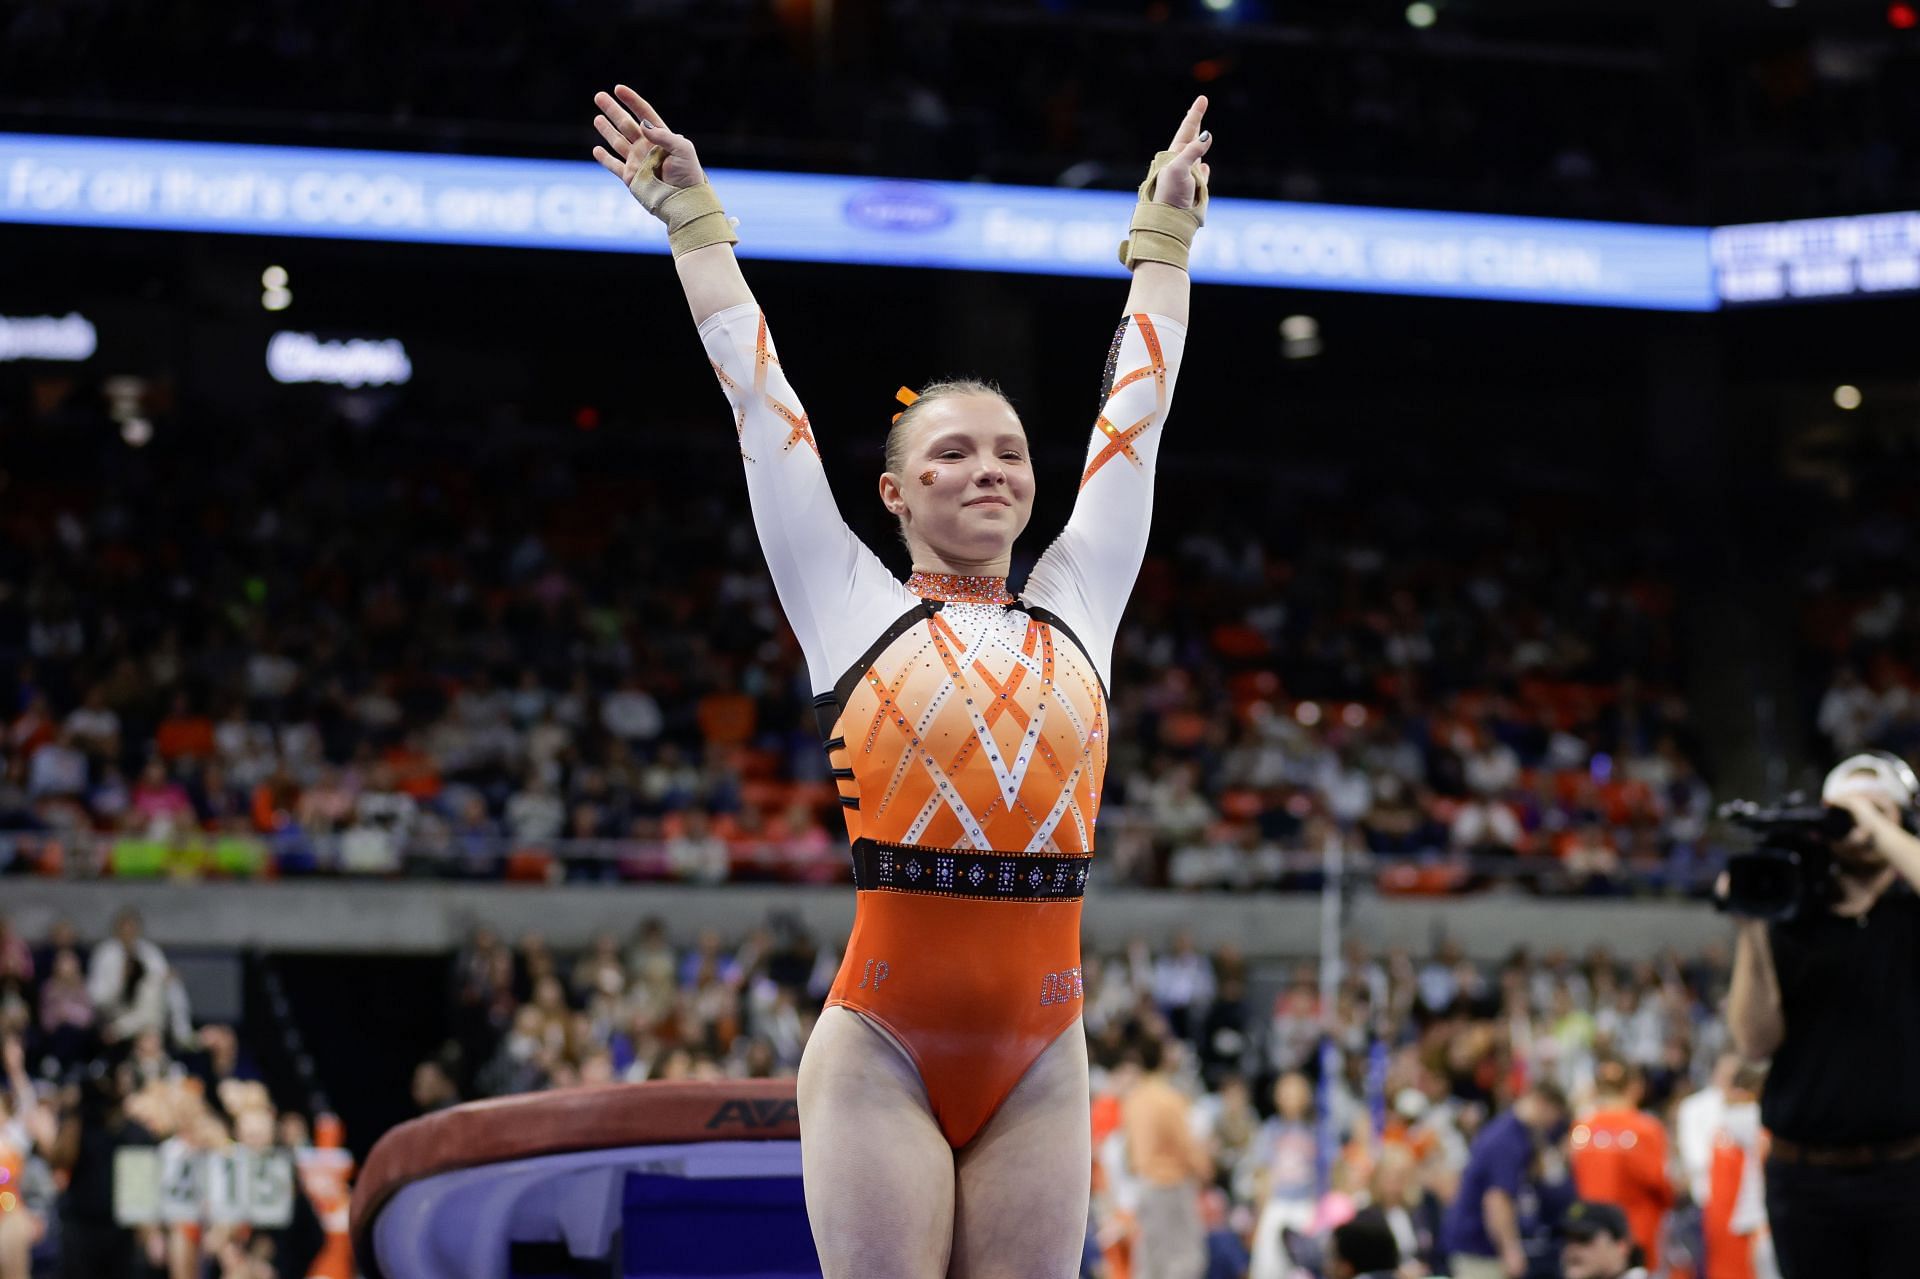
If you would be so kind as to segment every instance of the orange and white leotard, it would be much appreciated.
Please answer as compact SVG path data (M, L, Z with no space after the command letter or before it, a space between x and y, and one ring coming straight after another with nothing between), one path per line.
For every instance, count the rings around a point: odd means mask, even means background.
M851 1008L888 1032L914 1060L943 1133L955 1149L969 1143L1044 1049L1081 1015L1080 913L1107 758L1106 684L1117 625L1142 561L1150 522L1155 460L1185 338L1184 326L1160 315L1129 315L1113 337L1097 419L1072 516L1014 599L1002 579L918 573L903 585L844 524L829 490L811 423L784 375L762 312L748 304L721 311L700 326L701 337L735 413L754 519L779 598L807 659L820 723L851 835L857 903L853 936L827 1003Z

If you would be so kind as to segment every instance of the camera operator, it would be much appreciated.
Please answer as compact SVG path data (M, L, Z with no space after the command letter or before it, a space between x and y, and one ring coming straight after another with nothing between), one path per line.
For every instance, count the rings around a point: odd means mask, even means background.
M1901 826L1920 789L1910 768L1894 757L1868 753L1849 758L1827 775L1821 800L1852 817L1852 831L1832 841L1833 873L1825 895L1782 922L1740 921L1727 1016L1736 1047L1750 1060L1773 1058L1761 1101L1763 1123L1775 1135L1766 1173L1768 1213L1783 1279L1891 1279L1914 1274L1920 1251L1920 991L1920 841Z

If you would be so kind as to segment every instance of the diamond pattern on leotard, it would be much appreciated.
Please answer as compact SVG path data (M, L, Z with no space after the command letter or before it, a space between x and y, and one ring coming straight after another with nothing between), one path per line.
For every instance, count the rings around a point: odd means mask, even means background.
M1020 610L983 604L952 604L906 631L869 666L845 707L840 732L861 746L849 756L865 799L858 833L901 843L1042 853L1089 851L1105 754L1103 697L1078 647L1062 646L1051 627Z

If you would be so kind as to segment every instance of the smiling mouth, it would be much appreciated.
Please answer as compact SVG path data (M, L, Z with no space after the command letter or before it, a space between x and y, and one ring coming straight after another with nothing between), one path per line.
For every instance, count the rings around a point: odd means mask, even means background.
M990 504L1011 507L1011 502L1003 498L995 497L984 497L971 500L963 505L969 507Z

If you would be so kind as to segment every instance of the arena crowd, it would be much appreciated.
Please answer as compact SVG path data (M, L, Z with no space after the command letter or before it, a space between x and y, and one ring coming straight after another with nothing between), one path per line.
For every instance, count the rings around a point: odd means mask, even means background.
M1388 1223L1408 1276L1448 1273L1461 1246L1447 1216L1464 1179L1492 1157L1475 1141L1528 1096L1547 1096L1562 1108L1538 1151L1522 1162L1521 1229L1529 1275L1560 1277L1573 1205L1612 1202L1628 1215L1656 1276L1765 1275L1765 1221L1733 1217L1732 1196L1757 1193L1753 1074L1737 1071L1717 1009L1729 976L1724 947L1627 964L1607 954L1517 953L1492 966L1473 963L1451 944L1427 956L1349 946L1325 1000L1317 963L1257 970L1232 950L1206 954L1178 936L1091 959L1084 973L1097 1168L1086 1273L1116 1279L1148 1242L1135 1212L1141 1187L1165 1162L1168 1130L1153 1127L1158 1106L1177 1116L1173 1177L1190 1179L1206 1207L1209 1279L1289 1279L1331 1230L1355 1219ZM537 934L513 944L482 927L453 962L451 1040L414 1070L413 1099L423 1113L476 1097L626 1080L791 1076L838 963L838 951L779 917L739 938L705 934L689 947L674 947L659 920L647 920L629 937L602 936L581 956L557 956Z
M220 465L180 453L129 460L111 495L40 482L26 459L0 527L0 564L22 588L0 596L0 871L74 875L408 874L463 877L838 881L846 874L843 836L801 661L732 499L656 502L659 474L724 463L692 429L684 458L662 445L644 470L611 439L560 448L549 432L507 432L474 458L448 451L445 434L403 432L371 451L345 426L296 454L268 433L251 437ZM1380 473L1364 502L1331 479L1271 503L1210 477L1232 519L1195 508L1171 513L1142 574L1115 659L1111 760L1097 870L1112 882L1191 889L1312 887L1329 846L1397 865L1429 892L1464 887L1489 866L1547 892L1687 891L1714 858L1706 839L1711 799L1682 686L1671 553L1653 532L1623 533L1619 495L1602 484L1574 493L1525 476L1480 478L1489 496L1434 501Z
M0 1222L0 1279L135 1279L177 1274L229 1279L351 1279L351 1260L345 1240L346 1185L351 1168L337 1117L304 1113L270 1092L247 1039L232 1026L196 1021L179 971L131 911L120 914L111 936L88 943L63 921L41 938L27 939L0 916ZM271 1226L208 1218L207 1159L239 1153L284 1157L282 1223ZM121 1152L152 1150L144 1192L138 1175L115 1167ZM185 1168L186 1185L163 1188L161 1178L177 1179ZM147 1224L124 1226L128 1214L147 1216ZM151 1211L128 1203L130 1193Z

